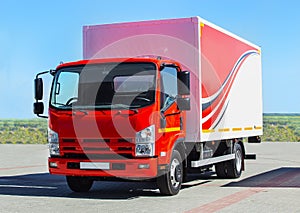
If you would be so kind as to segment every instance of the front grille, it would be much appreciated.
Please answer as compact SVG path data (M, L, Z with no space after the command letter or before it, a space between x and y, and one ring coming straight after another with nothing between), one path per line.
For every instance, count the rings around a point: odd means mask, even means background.
M121 143L125 143L130 142L131 144L132 140L133 139L127 139L121 138L123 139L118 139L118 142Z
M61 143L61 149L62 153L66 158L91 159L117 159L123 158L125 158L121 156L126 156L126 158L132 158L134 155L135 144L133 143L133 139L127 138L106 139L92 138L85 138L81 139L71 138L62 138Z
M71 159L79 159L83 160L94 159L100 159L98 160L105 159L117 160L124 159L133 159L134 157L130 154L82 154L72 153L68 153L64 155L64 158Z
M63 147L63 150L68 150L66 151L74 150L72 151L76 150L76 147Z
M84 143L131 143L134 141L130 138L113 139L107 139L91 138L84 138L86 139L82 139L80 140ZM74 138L63 138L62 141L64 143L73 143L79 140L76 139Z
M108 151L111 149L109 147L105 148L107 147L96 148L98 147L86 147L85 146L84 151Z
M65 138L61 140L65 143L72 143L76 141L75 139L74 139Z
M86 143L104 143L104 142L108 143L111 141L108 139L83 139L83 142Z
M132 149L132 147L119 147L118 150L121 151L131 151Z

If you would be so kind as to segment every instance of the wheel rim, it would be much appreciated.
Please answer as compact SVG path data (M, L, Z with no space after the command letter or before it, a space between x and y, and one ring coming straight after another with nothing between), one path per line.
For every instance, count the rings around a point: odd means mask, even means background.
M236 167L237 172L240 172L242 168L242 154L240 150L237 150L236 153L236 157L235 161Z
M181 181L182 173L181 175L182 171L180 164L180 161L179 163L178 159L173 159L172 164L171 162L170 177L171 183L174 188L177 188L179 185Z

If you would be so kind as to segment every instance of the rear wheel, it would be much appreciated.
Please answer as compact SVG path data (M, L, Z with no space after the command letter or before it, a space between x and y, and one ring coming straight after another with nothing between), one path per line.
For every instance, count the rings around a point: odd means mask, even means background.
M67 182L68 185L71 190L75 192L88 192L92 186L94 181L86 177L71 176L67 176L66 178Z
M176 150L174 150L172 156L171 163L170 163L168 172L167 172L159 177L158 176L157 183L160 190L161 194L168 195L177 195L180 190L183 179L183 170L182 159L180 153Z
M234 149L235 159L228 161L222 162L215 165L215 168L217 176L221 178L237 178L241 176L242 171L243 153L240 144L236 143L234 145Z

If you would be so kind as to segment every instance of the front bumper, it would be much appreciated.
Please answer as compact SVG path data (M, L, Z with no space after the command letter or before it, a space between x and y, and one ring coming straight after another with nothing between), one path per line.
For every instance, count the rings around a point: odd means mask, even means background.
M53 174L69 176L78 176L101 177L112 177L141 179L148 178L152 178L157 176L157 170L158 162L157 158L128 159L116 160L88 160L76 159L54 158L49 158L48 161L49 170L50 174ZM86 164L90 164L93 165L93 163L103 165L104 163L106 168L86 168Z

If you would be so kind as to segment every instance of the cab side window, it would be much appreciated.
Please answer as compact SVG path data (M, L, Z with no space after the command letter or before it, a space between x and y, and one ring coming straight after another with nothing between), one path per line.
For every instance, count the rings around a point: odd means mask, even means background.
M161 110L165 110L175 102L177 94L177 72L176 68L172 67L165 67L161 72Z

